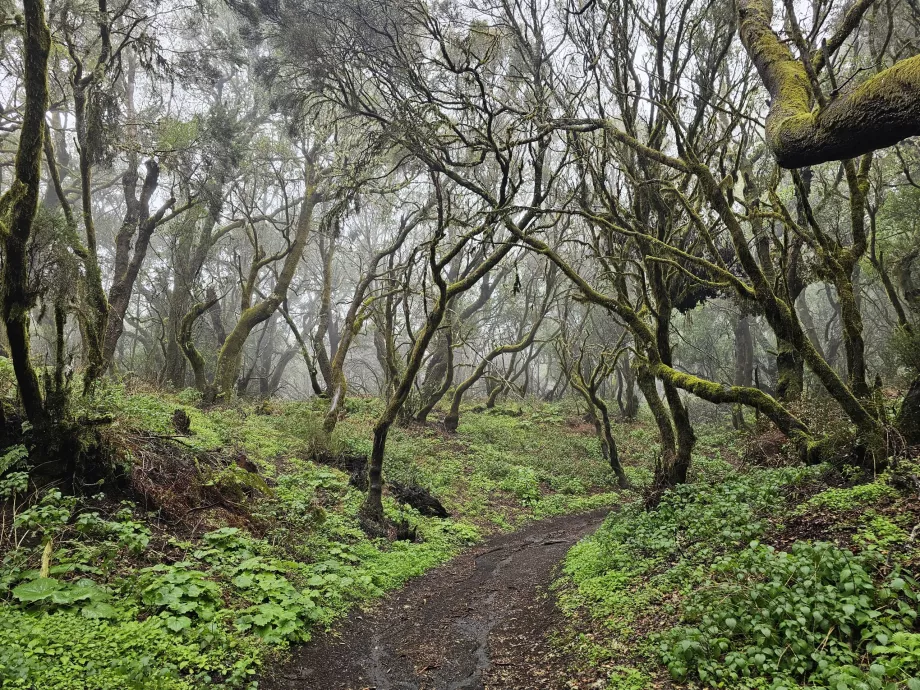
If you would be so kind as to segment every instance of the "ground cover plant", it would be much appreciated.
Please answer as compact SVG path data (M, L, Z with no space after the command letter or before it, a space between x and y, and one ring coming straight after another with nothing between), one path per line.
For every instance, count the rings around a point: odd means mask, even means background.
M570 426L569 410L550 406L526 407L518 418L495 412L469 413L455 436L424 427L401 428L392 438L392 480L422 485L442 500L452 515L446 519L425 517L409 506L387 499L388 516L412 524L414 542L369 538L360 525L361 491L350 485L347 471L315 462L322 412L307 402L200 409L188 398L114 389L99 398L120 420L109 432L119 437L137 491L118 500L104 493L76 497L49 486L33 495L22 471L7 474L1 489L10 500L20 500L4 517L4 553L0 581L0 674L5 688L129 688L254 687L262 665L294 643L306 642L353 606L369 602L480 540L485 534L543 516L617 503L610 467L603 460L594 437ZM359 453L371 420L373 402L358 401L329 444ZM167 485L150 491L151 478L172 472L186 461L198 463L194 473L180 476L202 486ZM190 434L177 437L171 422L177 408L190 417ZM11 462L27 469L28 454L17 451ZM534 431L549 428L556 432L549 441Z
M739 468L711 459L697 482L666 493L652 512L634 503L611 515L599 531L569 552L560 586L563 604L573 619L567 643L578 648L583 664L602 666L609 688L652 688L669 679L680 687L748 688L753 689L842 688L891 690L920 687L916 648L918 637L918 585L916 577L920 551L916 538L920 499L912 479L919 468L909 459L880 475L822 465L811 467Z
M0 685L17 688L251 686L282 682L280 655L293 664L291 678L309 676L307 644L355 610L401 587L403 637L416 639L412 653L361 644L387 632L386 621L343 623L343 687L508 684L519 690L557 681L577 687L908 688L917 687L917 569L920 403L920 4L915 0L199 0L0 0ZM427 616L451 632L451 659L430 658L434 638L413 637ZM560 588L546 595L553 568L571 543ZM610 508L617 509L596 534L578 545ZM553 596L572 617L566 634Z

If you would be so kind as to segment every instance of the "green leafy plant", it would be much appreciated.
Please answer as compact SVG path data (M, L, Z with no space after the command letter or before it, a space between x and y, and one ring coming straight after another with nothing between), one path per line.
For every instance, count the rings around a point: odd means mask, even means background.
M536 473L531 467L512 466L506 476L500 483L500 488L513 494L525 505L532 505L539 501L541 495L539 482Z
M811 507L821 507L836 511L843 511L866 507L883 499L896 496L897 492L883 480L879 480L870 483L858 485L848 488L834 488L826 490L810 499L807 505Z
M63 496L59 490L55 489L45 493L39 502L19 513L14 519L14 527L23 529L42 534L45 540L49 539L65 525L69 520L77 501L73 496Z
M129 508L124 508L115 515L113 520L107 520L101 517L98 512L84 513L78 516L75 522L75 526L78 531L90 535L107 539L112 539L120 546L136 554L142 553L149 543L152 534L147 526L133 519L133 513Z
M14 598L26 605L42 607L47 610L55 610L59 609L70 610L79 609L83 616L89 618L110 618L115 616L116 610L107 602L110 598L110 593L90 579L83 579L70 583L47 577L38 577L22 583L12 590Z
M877 649L894 650L880 643L911 630L917 617L915 583L904 576L894 576L881 588L874 587L870 561L826 542L796 542L789 553L756 543L738 554L724 557L713 565L711 579L691 595L683 608L685 624L662 635L660 657L676 680L694 678L717 687L762 687L767 678L767 687L794 687L797 683L839 688L841 673L856 679L867 688L886 689L920 671L920 667L904 655L889 664L871 664L869 669L860 668L863 655L878 656Z
M18 444L7 449L0 457L0 475L2 475L12 468L29 458L29 451L23 444Z
M167 627L174 631L182 630L192 625L192 615L205 622L213 619L221 598L221 588L218 583L208 578L208 574L192 568L192 563L183 561L168 566L160 564L143 570L140 579L142 603L154 610L159 611L166 621Z

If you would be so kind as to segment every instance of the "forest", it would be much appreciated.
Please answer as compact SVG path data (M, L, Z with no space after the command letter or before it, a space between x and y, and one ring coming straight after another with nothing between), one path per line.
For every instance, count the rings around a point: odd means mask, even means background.
M560 689L920 690L920 4L915 0L198 0L0 0L0 688L47 690L245 688L249 690Z

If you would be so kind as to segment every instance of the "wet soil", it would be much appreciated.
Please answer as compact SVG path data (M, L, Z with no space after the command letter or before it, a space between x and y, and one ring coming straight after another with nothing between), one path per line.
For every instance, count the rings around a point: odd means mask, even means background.
M408 584L368 612L356 611L337 628L295 651L289 662L269 672L259 685L266 690L412 690L567 689L575 687L565 676L569 660L549 639L550 631L559 627L561 615L547 589L556 575L558 565L573 544L599 526L609 509L537 521L515 532L496 537Z

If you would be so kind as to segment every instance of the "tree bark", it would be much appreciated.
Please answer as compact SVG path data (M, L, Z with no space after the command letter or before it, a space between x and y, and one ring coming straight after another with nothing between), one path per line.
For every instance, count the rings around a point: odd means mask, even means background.
M734 386L752 387L753 381L753 364L754 352L749 317L743 315L736 318L734 326L734 363L733 382ZM745 427L742 405L736 405L733 410L733 427L739 429Z
M385 257L391 257L404 243L409 234L425 217L427 206L411 216L404 216L400 224L400 230L392 243L372 256L365 273L355 288L344 322L340 337L337 337L330 366L331 375L329 393L330 403L323 425L325 433L330 434L334 431L340 412L344 406L347 393L347 380L344 372L345 360L352 343L366 317L365 297L376 277L377 267ZM378 330L373 337L380 358L380 352ZM382 364L386 370L385 355ZM316 373L311 373L314 380Z
M83 394L87 395L105 370L104 342L109 312L109 305L102 281L102 274L99 262L97 240L92 207L92 167L89 125L87 121L87 99L96 77L95 71L82 78L82 64L78 63L71 74L74 103L74 115L79 164L83 222L86 239L86 250L83 254L84 273L82 283L84 293L82 297L88 308L81 318L81 330L83 337L85 359L83 375Z
M316 363L325 383L326 391L330 391L333 385L333 375L331 361L335 355L334 349L330 346L328 353L326 343L333 320L332 309L333 263L338 233L338 223L335 228L328 236L320 238L320 252L322 260L322 284L318 324L313 340Z
M446 309L445 288L428 315L425 324L418 333L395 391L375 424L373 432L373 446L368 471L368 493L362 508L362 515L366 520L379 525L384 523L382 500L382 470L388 433L410 393L415 379L421 366L427 347L441 323Z
M910 445L920 444L920 374L914 378L901 405L896 422L897 428L904 437L905 441Z
M194 345L193 330L194 325L198 318L208 310L214 307L216 303L216 299L212 301L197 303L185 314L181 321L176 339L178 344L192 368L196 389L204 395L208 394L209 384L205 369L205 361L203 357Z
M443 381L437 390L433 391L416 416L417 421L424 424L436 405L446 394L453 383L454 371L453 324L449 318L445 331L445 346L446 352L445 356Z
M124 329L124 320L140 269L145 259L152 235L168 210L176 203L172 197L151 216L150 211L150 201L158 186L159 166L154 160L148 160L145 165L147 171L139 197L137 193L138 173L132 166L123 176L123 187L127 209L120 229L115 238L114 278L108 294L109 312L103 344L103 356L107 366L111 365L116 348ZM134 242L133 254L131 250L132 238Z
M369 490L361 510L362 515L366 520L379 525L383 523L382 488L382 471L387 435L409 395L424 358L425 352L441 323L451 299L471 288L486 275L510 252L514 245L510 242L504 242L462 279L447 285L441 273L443 266L438 260L436 254L438 243L444 238L444 226L443 207L439 207L438 231L430 246L429 263L433 279L438 289L438 294L422 328L416 337L394 392L388 401L385 409L375 424L373 449L368 470ZM438 193L440 200L440 187Z
M618 383L617 392L617 401L620 412L624 419L631 420L635 419L638 413L639 405L639 401L636 389L636 378L635 373L627 353L620 358L617 369L617 379Z
M543 314L535 322L528 333L518 342L499 346L490 351L480 362L471 374L455 388L449 411L444 420L445 428L454 433L458 427L460 406L464 395L484 374L494 360L504 354L521 351L532 345L543 319Z

